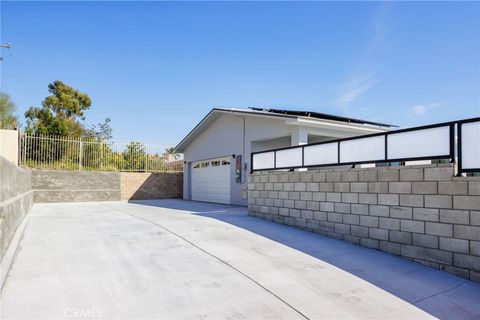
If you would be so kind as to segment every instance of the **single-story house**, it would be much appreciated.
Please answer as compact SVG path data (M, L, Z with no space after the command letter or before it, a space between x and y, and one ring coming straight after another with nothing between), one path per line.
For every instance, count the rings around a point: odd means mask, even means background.
M176 147L176 152L184 154L184 199L238 205L247 205L246 187L247 179L250 169L250 156L251 152L298 145L379 132L389 130L391 125L369 121L325 114L316 112L253 108L246 109L224 108L213 108Z

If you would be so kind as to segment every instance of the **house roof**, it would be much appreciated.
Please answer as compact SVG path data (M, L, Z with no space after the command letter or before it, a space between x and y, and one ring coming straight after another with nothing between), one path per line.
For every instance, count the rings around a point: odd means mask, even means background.
M248 109L224 108L213 108L186 136L175 148L176 152L182 153L191 142L192 141L222 114L227 113L240 114L244 114L252 116L267 117L277 117L291 119L306 119L320 122L329 121L359 125L379 127L385 129L397 126L389 124L339 116L316 112L308 111L302 111L262 108L256 108L252 107Z

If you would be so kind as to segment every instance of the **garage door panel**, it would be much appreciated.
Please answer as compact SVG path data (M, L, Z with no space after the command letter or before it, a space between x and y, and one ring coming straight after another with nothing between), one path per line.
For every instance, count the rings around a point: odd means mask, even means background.
M220 158L198 161L192 163L191 188L192 200L201 201L230 204L230 178L231 174L230 161L229 157Z

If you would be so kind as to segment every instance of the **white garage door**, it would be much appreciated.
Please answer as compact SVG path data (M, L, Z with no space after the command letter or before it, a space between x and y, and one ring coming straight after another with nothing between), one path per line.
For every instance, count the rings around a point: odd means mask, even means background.
M218 158L194 162L192 163L191 184L191 188L192 200L226 204L230 204L230 157Z

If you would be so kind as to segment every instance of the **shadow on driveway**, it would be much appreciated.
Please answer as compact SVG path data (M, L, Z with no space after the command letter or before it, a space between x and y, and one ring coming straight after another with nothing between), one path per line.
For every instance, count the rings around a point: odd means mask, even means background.
M180 200L144 200L129 202L132 203L178 210L201 216L218 220L249 231L297 250L335 266L368 282L410 303L436 317L443 319L480 319L480 284L431 268L379 251L358 246L342 241L326 237L321 235L249 216L245 207L239 207Z

